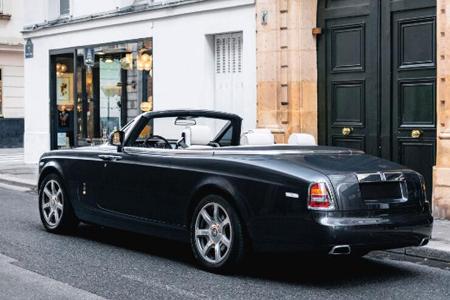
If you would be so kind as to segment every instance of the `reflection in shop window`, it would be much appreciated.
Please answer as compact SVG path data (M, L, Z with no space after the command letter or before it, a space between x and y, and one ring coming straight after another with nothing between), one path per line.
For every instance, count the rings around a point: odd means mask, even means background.
M153 110L153 64L152 39L147 39L134 42L120 43L89 47L79 47L76 51L52 56L55 73L53 74L55 90L52 94L53 101L56 105L52 148L68 148L76 146L96 145L105 142L112 131L118 129L143 112Z
M78 89L77 101L78 123L77 137L78 145L90 143L98 144L106 141L110 133L118 129L143 112L142 108L149 110L153 109L152 84L153 68L152 41L149 39L131 43L121 43L89 48L82 48L77 50L78 62Z

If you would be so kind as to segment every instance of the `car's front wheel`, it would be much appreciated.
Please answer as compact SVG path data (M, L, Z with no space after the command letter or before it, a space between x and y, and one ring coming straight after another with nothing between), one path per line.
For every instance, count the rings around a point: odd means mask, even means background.
M72 231L77 226L79 222L74 213L66 191L64 187L63 182L59 176L55 174L50 174L45 177L39 189L39 211L41 220L46 230L53 233L63 233Z
M244 251L245 241L243 228L240 219L235 210L225 199L217 195L210 195L200 201L194 211L191 224L191 244L194 256L201 266L210 271L217 272L227 272L233 270L244 257Z

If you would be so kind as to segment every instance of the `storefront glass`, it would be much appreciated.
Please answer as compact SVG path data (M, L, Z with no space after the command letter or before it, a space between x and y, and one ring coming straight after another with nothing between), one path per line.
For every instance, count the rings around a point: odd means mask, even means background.
M52 104L55 109L52 133L52 148L67 148L102 143L107 140L110 133L124 125L143 111L151 110L153 106L153 94L152 83L153 71L152 39L139 41L90 47L82 47L74 49L72 53L53 55L51 60L54 73L52 77L53 87Z

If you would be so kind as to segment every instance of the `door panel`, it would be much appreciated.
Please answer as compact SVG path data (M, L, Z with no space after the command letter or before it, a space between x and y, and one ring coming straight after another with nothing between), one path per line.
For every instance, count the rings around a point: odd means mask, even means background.
M432 167L435 163L436 133L436 92L435 18L435 8L426 8L413 6L417 4L404 1L407 9L391 12L392 26L392 50L393 54L392 61L392 110L393 114L392 127L392 156L394 160L419 172L425 176L427 188L431 192L432 182Z
M434 67L434 33L434 18L429 18L425 19L419 18L421 19L400 20L397 25L399 32L398 31L400 45L399 49L399 68L424 67L428 66L430 67ZM418 47L417 41L420 41L420 47Z
M331 30L331 46L332 50L331 57L331 71L335 73L340 72L347 72L364 71L365 61L365 25L364 23L358 24L336 27Z
M400 81L398 82L399 86L399 124L398 124L400 128L422 127L428 127L435 128L435 83L434 78L430 80L416 80Z
M396 161L421 173L425 176L428 189L431 190L432 168L435 163L436 131L436 0L319 0L319 25L324 30L318 41L319 97L319 141L324 144L360 149L370 154Z
M363 127L365 124L364 120L365 110L365 90L363 81L357 81L353 82L333 82L332 101L332 126L336 127L343 126Z
M375 43L378 30L376 24L376 16L366 15L362 9L359 16L345 6L341 6L342 2L328 0L326 6L330 8L329 17L325 22L326 26L325 48L324 53L326 57L326 81L328 89L326 89L326 106L327 116L326 129L327 133L326 144L360 149L374 155L378 155L377 138L377 115L368 115L367 111L378 111L378 100L376 94L369 92L377 87L378 83L375 65L377 60L376 49L371 46ZM372 6L368 0L366 6L369 10ZM342 16L345 12L349 12L347 18ZM360 0L352 2L360 4ZM336 18L336 14L341 16Z
M104 169L104 184L103 195L99 200L99 206L106 210L130 216L159 221L161 217L161 208L166 196L165 171L165 167L161 167L162 159L157 155L150 155L145 153L147 149L135 149L127 146L124 152L114 154L121 156L122 160L105 162Z
M349 148L352 149L363 149L365 144L365 140L364 136L354 136L354 135L350 138L343 138L340 136L333 136L333 145L339 147Z

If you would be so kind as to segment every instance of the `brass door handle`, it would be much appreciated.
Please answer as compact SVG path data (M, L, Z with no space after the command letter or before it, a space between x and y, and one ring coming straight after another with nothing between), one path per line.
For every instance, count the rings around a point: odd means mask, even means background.
M344 136L348 136L352 133L353 129L348 127L346 127L342 129L342 135Z
M411 138L417 139L421 137L423 133L421 130L417 129L413 130L411 132Z

